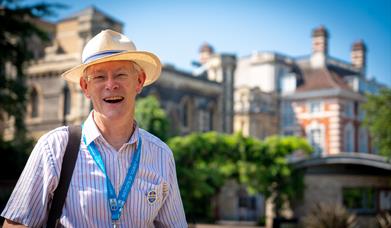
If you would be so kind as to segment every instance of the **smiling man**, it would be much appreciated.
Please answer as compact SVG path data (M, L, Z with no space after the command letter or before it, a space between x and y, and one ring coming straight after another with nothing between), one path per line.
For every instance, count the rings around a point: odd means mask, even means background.
M161 62L153 53L137 51L132 41L123 35L111 30L104 30L89 41L84 48L82 56L82 64L66 72L62 76L66 80L79 83L84 95L92 101L94 108L81 127L81 142L75 167L60 218L57 223L61 227L187 227L185 216L178 186L173 155L168 146L156 137L138 127L134 119L135 103L136 97L141 91L143 87L157 80L161 71ZM69 128L65 126L56 129L41 137L34 149L2 215L6 220L3 227L37 227L46 226L48 215L54 192L58 185L64 153L68 140Z

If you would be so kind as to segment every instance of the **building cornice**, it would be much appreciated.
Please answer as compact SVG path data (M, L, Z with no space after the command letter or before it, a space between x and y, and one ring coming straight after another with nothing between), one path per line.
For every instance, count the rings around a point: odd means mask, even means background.
M331 97L340 97L357 100L361 101L365 101L365 97L362 95L356 92L350 91L344 89L336 88L331 88L333 89L328 89L316 90L301 92L296 92L283 94L280 96L284 99L289 100L302 100L318 98Z
M391 162L385 157L379 155L373 154L359 153L353 152L355 153L348 153L345 152L331 155L324 155L319 157L315 157L292 162L296 168L304 168L316 166L329 165L342 165L347 164L352 165L360 165L378 168L386 170L391 172Z

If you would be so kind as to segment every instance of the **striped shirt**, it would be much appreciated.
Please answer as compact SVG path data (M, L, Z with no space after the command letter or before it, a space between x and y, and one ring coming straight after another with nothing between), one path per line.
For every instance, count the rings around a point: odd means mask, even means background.
M117 151L105 140L96 126L91 113L84 124L83 132L86 138L87 145L94 141L100 153L106 169L107 175L112 183L117 195L121 188L135 151L139 134L142 140L142 147L139 168L137 174L120 218L120 227L187 227L185 216L177 182L174 158L172 152L165 143L149 133L137 127L128 142ZM40 138L31 154L29 159L1 216L30 227L39 227L47 221L48 212L54 190L58 184L63 156L68 140L68 127L59 127ZM60 220L61 224L66 227L111 227L111 213L109 208L105 175L99 168L88 151L85 143L81 141L79 153ZM148 193L152 190L156 193L156 198L152 203L148 201Z

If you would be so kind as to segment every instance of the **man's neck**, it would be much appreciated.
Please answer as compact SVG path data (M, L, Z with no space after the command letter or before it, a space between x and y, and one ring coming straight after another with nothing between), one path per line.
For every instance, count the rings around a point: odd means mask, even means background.
M118 151L121 148L124 143L128 142L133 133L134 129L133 122L134 124L133 118L114 120L110 120L98 114L94 113L94 119L95 123L102 134L106 141Z

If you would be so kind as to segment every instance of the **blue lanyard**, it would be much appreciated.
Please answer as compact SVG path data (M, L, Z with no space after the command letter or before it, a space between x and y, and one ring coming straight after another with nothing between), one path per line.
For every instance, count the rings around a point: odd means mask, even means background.
M101 170L104 174L106 178L106 182L109 206L110 208L113 225L119 221L123 207L125 203L134 181L139 166L141 150L142 141L139 135L138 142L136 152L133 158L124 182L120 190L118 197L118 199L116 195L115 190L108 176L101 156L93 140L87 147L88 150L96 163ZM85 134L83 132L83 141L87 146Z

